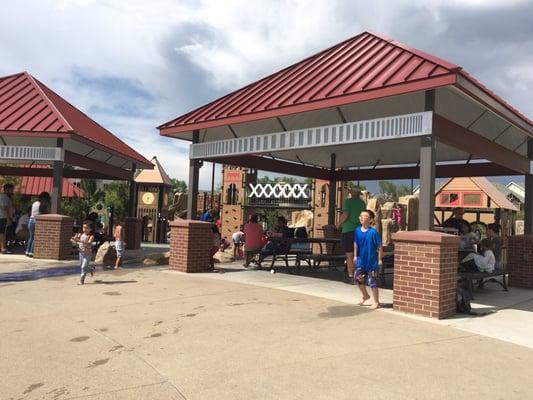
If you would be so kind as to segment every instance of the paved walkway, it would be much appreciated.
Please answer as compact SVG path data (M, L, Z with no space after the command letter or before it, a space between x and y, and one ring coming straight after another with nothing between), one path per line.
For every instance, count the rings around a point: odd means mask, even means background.
M236 265L233 273L188 275L170 271L165 268L134 268L120 271L99 271L93 281L84 286L76 286L77 277L71 275L51 277L29 281L0 283L0 377L0 392L5 399L344 399L362 398L383 399L444 399L453 398L518 399L533 398L533 388L529 383L533 370L533 349L425 320L418 320L385 310L374 311L350 304L353 299L327 298L331 296L350 296L353 287L332 281L330 289L306 278L258 271L240 271Z

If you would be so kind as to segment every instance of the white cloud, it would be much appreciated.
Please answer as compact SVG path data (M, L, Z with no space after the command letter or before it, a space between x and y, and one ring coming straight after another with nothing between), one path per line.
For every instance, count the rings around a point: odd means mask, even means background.
M156 126L232 90L236 89L364 30L377 31L463 66L525 114L532 117L533 111L530 95L533 79L529 73L533 64L532 28L529 23L533 13L528 3L517 1L446 0L423 1L377 1L323 0L235 1L109 0L20 0L3 3L0 18L1 76L27 70L120 137L146 157L157 156L172 177L188 180L187 143L157 136ZM203 167L201 188L210 188L210 167ZM119 81L116 87L105 84L106 79Z

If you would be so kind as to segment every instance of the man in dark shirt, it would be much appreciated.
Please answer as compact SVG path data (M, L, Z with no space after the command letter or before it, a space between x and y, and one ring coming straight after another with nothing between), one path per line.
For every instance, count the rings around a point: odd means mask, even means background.
M457 229L460 235L463 231L462 227L463 225L470 226L469 222L464 219L463 218L464 213L464 209L460 207L456 207L458 208L453 209L453 213L451 217L449 218L443 223L443 227L448 228L453 228Z

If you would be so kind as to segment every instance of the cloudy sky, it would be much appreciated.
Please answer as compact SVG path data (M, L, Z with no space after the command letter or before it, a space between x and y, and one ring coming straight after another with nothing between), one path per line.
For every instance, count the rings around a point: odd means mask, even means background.
M531 119L533 114L533 1L431 0L420 1L292 0L202 1L180 0L18 0L2 2L0 17L0 76L26 70L147 157L157 156L171 177L187 180L188 174L188 145L175 140L159 137L156 126L218 97L365 30L379 32L411 46L438 56L461 66ZM210 187L210 167L203 167L200 188Z

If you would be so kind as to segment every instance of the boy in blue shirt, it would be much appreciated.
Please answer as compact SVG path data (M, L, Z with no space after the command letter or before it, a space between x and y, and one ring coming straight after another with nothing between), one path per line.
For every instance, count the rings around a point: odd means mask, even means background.
M355 276L355 281L359 288L362 294L362 300L357 304L362 305L370 298L365 285L367 285L371 288L373 304L371 308L375 309L379 308L379 295L376 281L378 270L378 266L382 264L383 250L380 234L373 228L370 225L375 217L374 213L370 210L365 210L359 215L359 220L361 224L355 231L354 236Z

